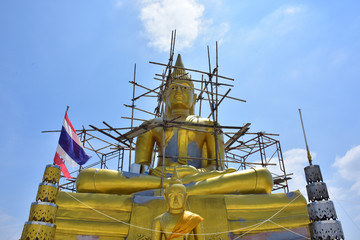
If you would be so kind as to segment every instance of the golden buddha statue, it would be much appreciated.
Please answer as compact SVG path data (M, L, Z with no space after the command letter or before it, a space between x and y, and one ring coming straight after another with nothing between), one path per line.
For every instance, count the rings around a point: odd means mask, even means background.
M127 133L128 139L137 136L135 163L150 166L149 174L132 173L103 169L84 169L77 177L77 193L59 191L56 200L57 207L55 239L76 239L80 238L99 239L165 239L169 240L198 239L271 239L295 239L294 234L308 236L309 228L309 220L306 201L299 191L270 194L273 183L270 172L264 168L239 171L232 169L224 170L224 144L221 132L214 133L214 122L208 119L194 116L194 105L196 98L193 88L193 82L183 69L176 68L172 75L164 97L165 116L147 121L141 126ZM180 55L175 63L177 67L183 67ZM158 155L159 161L152 162L152 155ZM290 231L285 233L284 228ZM159 194L163 192L164 198Z
M189 239L190 234L196 240L205 239L203 235L201 235L203 231L201 223L204 219L202 217L196 214L189 211L185 210L185 205L187 201L187 194L185 186L181 182L178 178L175 167L174 172L172 179L170 183L165 189L164 194L164 198L167 204L168 211L156 217L153 222L153 230L151 239L156 240L161 240L163 235L166 240L175 239L173 240L180 239L178 240Z
M145 194L159 195L161 184L162 168L165 176L162 186L166 187L169 183L171 174L175 166L181 179L189 195L222 194L230 194L234 193L243 194L270 193L273 185L272 177L269 171L263 168L240 171L230 168L222 171L216 170L217 163L223 169L222 162L216 159L224 159L224 145L222 133L217 135L218 143L215 142L213 123L210 119L194 116L194 107L196 99L193 83L185 71L179 54L175 66L181 68L175 68L172 74L172 80L168 89L165 94L166 120L176 119L177 124L182 121L183 125L175 125L165 128L165 135L161 126L156 127L144 133L137 138L135 153L135 163L143 165L150 165L155 142L159 150L158 154L160 158L165 154L164 165L159 159L157 168L150 169L149 175L130 173L104 169L85 169L79 175L76 183L78 192L130 194L151 190ZM147 124L163 123L163 118L148 120ZM165 153L163 152L163 142L165 142Z

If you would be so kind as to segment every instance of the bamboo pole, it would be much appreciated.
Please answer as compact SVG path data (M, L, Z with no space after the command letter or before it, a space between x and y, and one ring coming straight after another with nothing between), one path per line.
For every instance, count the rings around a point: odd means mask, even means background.
M193 69L185 68L180 67L172 66L173 68L178 69L182 69L184 70L196 72L208 75L210 74L207 72L197 70ZM163 66L167 66L168 65L160 63L149 61L149 63ZM218 76L219 78L226 79L232 81L234 81L234 79L232 78L222 76Z
M211 93L211 92L204 90L193 87L186 85L186 87L202 92L209 93L211 95L217 95L222 97L225 95L221 94ZM241 99L229 96L226 96L226 98L227 98L243 102L246 102L246 100ZM185 86L185 85L178 83L173 82L171 83L179 86ZM160 81L164 82L164 80L157 78L154 77L154 79Z

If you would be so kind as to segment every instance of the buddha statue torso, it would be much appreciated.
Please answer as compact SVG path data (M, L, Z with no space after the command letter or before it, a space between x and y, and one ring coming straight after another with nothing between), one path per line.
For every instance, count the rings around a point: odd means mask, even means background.
M215 138L213 132L213 122L210 120L192 115L185 117L184 122L189 124L182 127L170 127L165 130L165 160L164 165L168 166L185 165L192 166L198 169L211 170L216 169L216 149ZM159 150L159 157L157 167L162 166L163 146L163 127L157 127L139 136L137 141L136 156L135 162L139 164L150 164L154 146L155 141ZM222 135L219 135L219 158L223 158L223 140ZM154 122L162 120L160 119L154 119ZM201 127L190 124L197 124Z

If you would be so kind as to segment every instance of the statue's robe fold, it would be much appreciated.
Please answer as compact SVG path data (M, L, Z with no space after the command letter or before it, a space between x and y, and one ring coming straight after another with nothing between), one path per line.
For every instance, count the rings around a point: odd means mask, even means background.
M172 231L172 234L165 240L169 240L177 237L182 236L190 232L197 227L200 223L200 222L204 220L202 217L189 211L184 211L184 212L179 218L177 222Z

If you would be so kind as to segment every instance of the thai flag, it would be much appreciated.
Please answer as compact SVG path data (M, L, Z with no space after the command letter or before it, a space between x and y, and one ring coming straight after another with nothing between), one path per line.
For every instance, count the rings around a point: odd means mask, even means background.
M62 127L61 133L54 160L54 163L60 167L65 177L71 178L67 168L62 160L62 159L71 166L74 167L85 164L91 157L86 154L84 150L83 145L80 141L76 132L70 121L66 112Z

